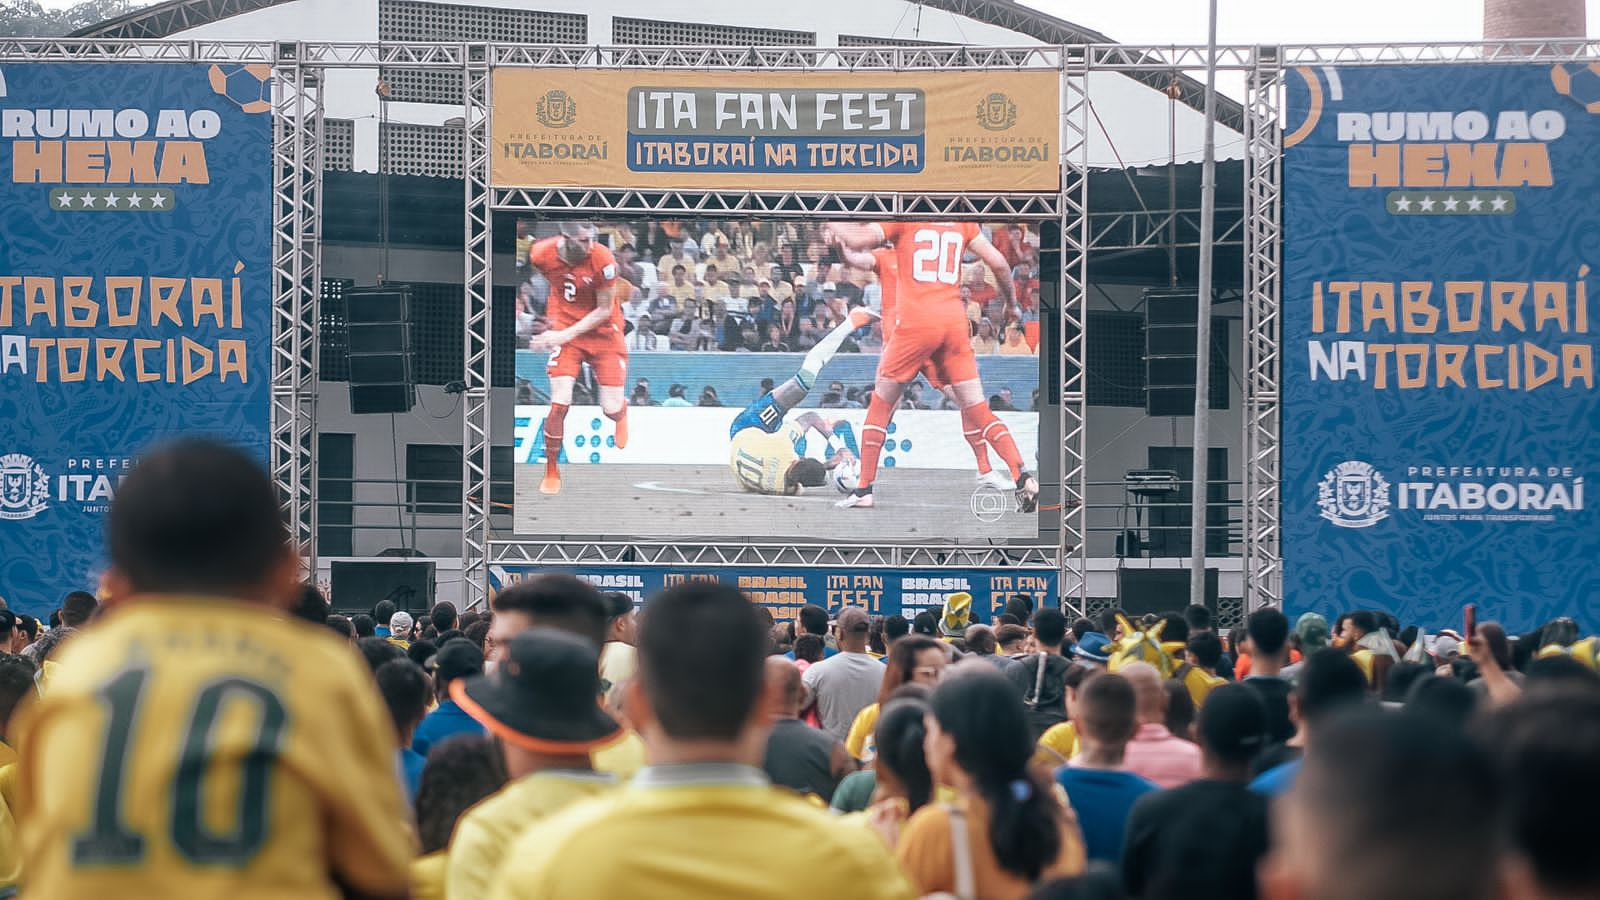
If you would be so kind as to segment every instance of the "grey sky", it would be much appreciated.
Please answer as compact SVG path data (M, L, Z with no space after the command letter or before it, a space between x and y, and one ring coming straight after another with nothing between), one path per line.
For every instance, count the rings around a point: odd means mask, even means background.
M1334 0L1330 2L1304 2L1300 0L1219 0L1219 41L1223 43L1332 43L1466 41L1481 38L1483 0ZM1146 44L1203 44L1207 36L1207 5L1206 0L1022 0L1025 4L1101 32L1120 42ZM1588 31L1593 36L1600 25L1600 0L1586 0Z

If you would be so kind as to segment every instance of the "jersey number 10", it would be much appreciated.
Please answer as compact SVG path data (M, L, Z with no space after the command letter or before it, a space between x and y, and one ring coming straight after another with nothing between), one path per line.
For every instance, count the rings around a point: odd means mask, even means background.
M195 865L246 865L266 840L269 814L268 792L288 717L282 701L266 686L244 677L226 676L208 682L196 693L193 711L182 738L169 801L170 840L180 855ZM119 674L101 688L97 695L109 713L104 749L97 778L91 825L73 839L71 855L74 866L128 865L140 862L146 854L146 837L128 827L124 818L123 786L140 700L150 670L134 667ZM213 754L212 736L225 702L246 702L256 707L259 715L252 745L242 751L235 826L224 833L213 830L205 821L205 779Z
M940 231L933 229L921 229L914 234L913 279L918 282L957 285L959 278L959 270L963 253L964 241L961 233L953 231Z

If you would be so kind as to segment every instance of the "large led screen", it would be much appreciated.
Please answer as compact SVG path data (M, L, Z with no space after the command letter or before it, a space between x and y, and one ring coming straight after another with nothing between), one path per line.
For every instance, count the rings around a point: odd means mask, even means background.
M523 221L518 226L516 315L515 530L522 535L619 535L672 539L691 537L905 543L1037 538L1039 394L1039 237L1032 226L950 221Z

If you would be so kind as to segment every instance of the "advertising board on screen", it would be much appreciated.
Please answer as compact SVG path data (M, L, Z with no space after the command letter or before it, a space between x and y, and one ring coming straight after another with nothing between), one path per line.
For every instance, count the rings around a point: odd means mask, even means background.
M1059 189L1059 73L1054 70L830 73L535 69L500 68L494 72L491 146L492 180L497 187L550 186L763 190L966 191L1055 191Z
M1600 73L1578 63L1301 68L1290 74L1284 166L1283 440L1284 603L1293 610L1389 609L1406 622L1434 628L1459 622L1461 605L1472 602L1512 630L1526 630L1559 615L1592 616L1600 589L1600 521L1587 491L1600 467L1600 396L1595 392L1596 242L1600 227Z
M524 220L518 228L515 532L527 535L629 534L642 536L868 542L940 542L1037 538L1039 396L1037 234L1031 226L948 222L865 223L635 220L592 225ZM900 394L897 404L872 411L874 389ZM872 506L839 507L871 485Z
M0 68L0 375L0 590L13 608L48 613L69 589L93 589L101 565L104 517L119 484L143 448L179 434L204 434L230 440L266 459L269 434L271 310L271 67L227 64L73 64L7 64Z

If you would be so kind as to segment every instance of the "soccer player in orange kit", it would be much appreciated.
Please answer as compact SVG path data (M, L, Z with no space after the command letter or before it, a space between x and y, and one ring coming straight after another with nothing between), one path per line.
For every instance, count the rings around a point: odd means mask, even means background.
M546 471L539 490L546 495L560 493L561 479L558 462L563 444L565 416L572 402L574 382L587 361L599 386L599 402L604 414L615 422L615 443L618 449L627 447L628 435L625 384L628 353L624 338L621 299L617 295L618 268L611 250L596 242L597 228L589 222L561 223L561 235L534 242L528 252L528 263L541 272L551 286L546 308L551 328L531 338L530 349L550 351L547 363L551 403L545 422Z
M873 485L888 425L906 384L914 378L925 363L930 362L954 390L965 435L974 433L996 450L1009 467L1023 513L1037 509L1038 478L1024 468L1022 456L1009 430L990 408L983 393L959 287L962 259L970 249L994 274L1009 319L1017 313L1014 286L1004 258L972 222L883 222L879 223L831 223L827 230L832 239L848 251L867 251L892 244L896 273L895 323L880 357L875 386L862 434L860 487L838 505L843 508L870 508L874 506Z

